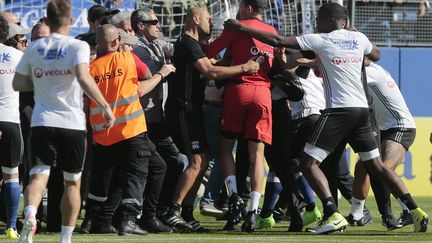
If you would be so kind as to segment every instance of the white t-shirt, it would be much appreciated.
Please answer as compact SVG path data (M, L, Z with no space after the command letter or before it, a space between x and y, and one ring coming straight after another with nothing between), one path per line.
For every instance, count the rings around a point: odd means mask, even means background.
M342 29L323 34L308 34L298 37L297 40L302 50L313 50L318 57L318 63L323 76L324 89L326 102L326 108L355 107L368 107L368 105L361 79L361 69L364 55L371 53L373 46L365 35L359 32L349 31Z
M21 58L23 54L22 52L14 48L5 45L0 43L0 121L16 123L20 123L19 104L19 92L16 92L12 87L12 82L15 72L16 67Z
M83 91L76 78L75 69L76 65L84 63L89 64L90 50L89 45L85 42L66 36L54 33L47 37L39 40L32 43L27 47L21 60L16 69L18 73L32 77L34 88L35 107L32 116L31 127L42 126L54 127L78 130L86 130L86 124L85 115L83 111Z
M298 102L294 102L290 101L292 119L298 119L310 116L316 114L321 114L319 111L325 109L325 102L322 78L316 76L312 69L308 75L307 79L300 78L295 80L294 84L301 89L304 93L303 99Z
M383 68L377 64L371 63L366 69L367 78L369 89L373 99L371 105L375 112L375 116L380 130L386 130L392 128L416 128L414 120L396 83L388 72Z

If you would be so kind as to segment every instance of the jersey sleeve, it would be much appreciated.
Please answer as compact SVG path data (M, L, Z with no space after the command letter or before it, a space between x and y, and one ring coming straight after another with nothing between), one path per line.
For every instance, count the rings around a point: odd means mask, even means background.
M79 64L89 64L90 58L90 48L88 44L86 42L82 41L77 41L73 55L73 66L75 66Z
M30 56L31 55L30 53L32 49L28 48L28 51L25 51L21 58L16 67L16 72L26 76L31 76Z
M206 56L198 42L191 39L185 39L184 43L186 46L187 50L189 50L191 54L192 60L193 63L202 58Z
M362 33L358 32L359 36L359 44L364 50L364 54L366 55L371 53L372 51L373 46L372 44L366 36Z
M228 30L224 29L221 35L215 40L209 44L204 46L204 50L208 58L213 58L223 50L223 49L231 47L231 43L235 36L235 32Z
M306 51L308 50L313 51L321 48L324 44L324 40L321 36L320 34L306 34L298 37L296 37L298 42L301 49L301 50Z
M141 80L145 79L147 75L148 69L147 65L141 61L139 57L132 53L132 55L134 59L136 66L138 77L139 80Z

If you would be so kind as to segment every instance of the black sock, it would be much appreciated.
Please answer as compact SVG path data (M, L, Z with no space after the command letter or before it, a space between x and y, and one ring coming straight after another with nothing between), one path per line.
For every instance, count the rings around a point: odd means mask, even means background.
M263 209L260 214L260 217L263 218L267 218L271 216L273 214L274 210L275 209L265 209L265 210Z
M170 211L176 211L180 212L181 208L181 205L176 203L170 203L169 207L170 209Z
M316 206L315 202L313 202L309 203L306 207L306 211L312 211Z
M401 201L411 210L416 209L418 207L411 196L410 193L408 193L400 197Z
M193 207L191 206L182 206L182 211L181 215L186 222L188 222L194 220L193 213Z
M338 212L338 209L334 200L333 197L329 197L322 200L323 208L324 218L326 218L330 217L333 213Z

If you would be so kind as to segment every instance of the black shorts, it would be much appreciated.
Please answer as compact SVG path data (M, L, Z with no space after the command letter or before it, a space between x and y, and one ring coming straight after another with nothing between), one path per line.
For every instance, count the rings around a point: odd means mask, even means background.
M20 123L5 122L1 121L0 124L1 137L0 140L0 166L8 167L12 168L18 166L22 160L23 152L23 140L21 132Z
M309 141L310 144L326 150L332 152L345 140L348 142L355 152L368 152L378 148L377 143L375 139L376 135L371 126L370 120L369 109L367 108L334 108L324 110L317 123L314 132Z
M178 111L171 111L166 113L167 125L168 125L171 137L179 150L182 153L189 156L194 154L205 153L207 149L207 143L204 126L203 117L203 113L198 111L194 112Z
M314 131L315 126L320 116L321 115L315 114L299 119L291 120L291 132L290 136L291 138L291 142L289 148L289 156L290 160L299 158L304 148L306 143L310 140L310 138Z
M78 173L82 171L85 159L86 143L86 131L49 127L44 127L32 127L30 140L31 146L31 151L33 166L38 165L48 165L70 173Z
M410 147L413 143L415 139L416 133L416 129L414 128L391 128L380 132L382 133L381 134L381 141L387 140L391 140L401 144L408 151Z

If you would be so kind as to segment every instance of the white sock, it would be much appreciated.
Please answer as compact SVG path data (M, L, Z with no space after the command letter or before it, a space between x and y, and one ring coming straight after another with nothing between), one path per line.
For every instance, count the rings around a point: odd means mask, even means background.
M410 211L409 208L404 204L406 203L403 203L401 199L398 198L397 200L399 203L403 211Z
M59 243L71 243L72 234L74 230L74 227L70 226L63 226L62 224L61 229L61 237Z
M352 215L354 220L360 220L363 216L363 212L365 201L366 200L360 200L353 197L352 196L351 203L351 215Z
M235 175L231 175L227 177L226 176L225 183L228 190L228 196L230 196L234 193L238 194L237 193L237 190L236 179Z
M36 217L37 211L37 207L36 207L32 205L29 205L25 207L24 211L24 215L25 219L31 218L35 219Z
M257 213L258 208L261 195L261 193L254 191L253 190L250 194L250 204L249 211L254 211L254 209Z

